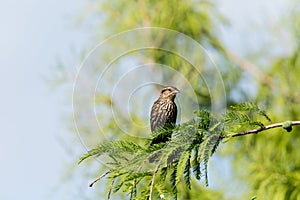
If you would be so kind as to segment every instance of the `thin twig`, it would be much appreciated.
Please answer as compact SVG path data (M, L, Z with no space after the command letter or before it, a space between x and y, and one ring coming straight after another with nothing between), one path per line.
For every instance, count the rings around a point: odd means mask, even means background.
M253 75L254 77L262 83L266 85L270 88L276 89L280 88L277 82L275 81L269 76L265 73L264 73L260 70L259 66L257 66L246 59L245 59L231 51L227 51L227 54L231 60L233 60L239 67ZM297 103L298 102L297 96L293 95L291 96L290 92L286 90L281 89L281 93L287 98L290 98Z
M156 174L157 173L162 160L164 157L162 156L160 160L159 160L157 165L156 166L154 173L153 173L150 187L149 196L149 200L152 200L152 194L154 185L154 181Z
M136 179L134 179L132 183L132 189L130 195L130 200L133 199L134 194L136 190L135 186L136 188Z
M247 71L260 81L262 83L266 85L270 88L276 89L277 92L278 88L279 88L284 97L290 99L296 103L299 103L300 101L299 95L291 94L292 93L284 88L280 87L280 85L269 76L265 73L259 70L259 67L238 55L230 51L227 51L227 56L232 60L241 68L246 71Z
M91 183L90 182L89 187L92 187L96 182L100 180L108 174L111 172L109 171L107 171L104 173L96 179Z
M271 78L266 75L265 73L261 73L259 70L259 67L255 65L247 60L234 53L230 51L228 51L227 54L229 57L231 59L240 67L246 71L247 71L256 77L260 82L265 84L272 88L275 86L276 87L274 83L271 79Z
M108 200L110 200L111 193L115 180L115 178L113 178L113 179L110 186L108 194Z
M271 129L274 128L282 127L285 122L280 122L282 123L277 123L268 125L266 126L262 126L262 127L250 130L242 131L244 132L239 132L232 134L228 134L224 136L223 137L223 138L227 138L241 136L251 134L256 134L265 130ZM300 125L300 121L291 121L291 126L298 125Z

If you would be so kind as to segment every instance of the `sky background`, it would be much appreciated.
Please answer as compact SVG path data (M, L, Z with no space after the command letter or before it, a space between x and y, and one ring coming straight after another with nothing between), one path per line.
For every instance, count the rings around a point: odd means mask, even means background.
M60 182L61 176L70 158L61 143L59 138L67 138L67 128L63 116L63 112L71 100L61 92L51 89L51 85L47 79L53 74L59 59L70 60L71 50L80 49L85 42L86 34L75 26L76 19L84 1L51 1L25 0L19 1L11 0L1 2L0 19L1 28L0 35L1 66L0 70L1 78L0 90L2 95L0 108L1 116L0 165L0 199L62 199L52 193Z
M49 79L55 72L59 59L73 64L71 68L76 69L79 65L79 61L73 58L73 52L79 52L91 39L91 33L86 29L78 27L77 20L84 4L85 0L73 1L69 0L61 1L46 0L42 1L34 0L25 0L21 1L11 0L2 0L0 10L0 41L1 63L0 72L1 76L0 85L1 96L0 113L1 128L0 153L0 199L7 199L11 200L18 199L60 199L69 192L66 186L58 190L67 165L74 160L70 155L61 141L69 139L67 119L63 118L66 110L70 109L71 99L63 90L53 90ZM255 24L262 28L267 22L274 23L278 20L281 12L285 11L283 0L271 1L263 1L257 0L249 2L240 2L236 0L228 0L219 7L236 28L226 30L222 28L221 32L224 36L224 41L234 50L239 52L245 44L252 45L261 41L256 41L258 33L250 25ZM74 145L81 144L76 140ZM242 34L249 34L243 38Z

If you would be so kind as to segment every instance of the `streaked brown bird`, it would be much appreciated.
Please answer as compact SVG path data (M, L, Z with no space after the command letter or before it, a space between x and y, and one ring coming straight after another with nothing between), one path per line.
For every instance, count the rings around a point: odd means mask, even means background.
M155 133L159 131L163 128L172 128L175 126L177 115L177 107L174 101L176 94L180 91L175 87L171 86L167 86L162 89L162 90L159 97L154 103L152 107L150 117L150 121L151 129L152 133ZM150 145L168 141L172 134L172 132L165 134L153 139Z

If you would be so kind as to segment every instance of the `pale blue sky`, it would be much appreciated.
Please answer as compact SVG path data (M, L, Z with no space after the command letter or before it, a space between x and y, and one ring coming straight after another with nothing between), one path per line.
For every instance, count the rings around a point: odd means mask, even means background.
M75 19L78 15L83 1L55 1L47 0L43 1L35 0L11 0L1 2L0 13L0 40L1 64L0 71L1 77L0 88L1 92L0 117L1 124L0 157L0 199L42 199L53 198L51 192L60 181L63 170L69 159L64 147L59 142L59 138L68 138L66 133L67 127L63 124L67 121L61 119L65 108L64 102L67 97L53 91L42 76L51 76L59 58L66 59L70 58L71 47L80 49L85 40L84 33L75 27Z
M61 92L54 92L43 78L43 76L51 75L59 59L70 61L74 65L80 64L72 59L72 51L80 50L86 42L89 35L83 30L76 27L75 22L84 4L85 0L75 1L70 0L60 1L46 0L42 1L34 0L25 0L21 1L13 0L2 0L0 10L0 50L1 54L0 59L1 66L0 71L1 76L0 89L1 93L0 116L1 125L0 156L0 199L7 199L11 200L18 199L62 199L62 191L54 194L59 183L65 167L72 159L60 142L61 138L68 140L66 120L62 117L66 108L71 105L71 100ZM236 0L228 0L226 4L222 4L222 11L230 17L234 25L240 25L232 31L222 30L225 42L234 50L239 52L245 44L253 45L257 37L251 23L266 21L276 21L282 8L283 0L259 2L259 0L248 2L240 2ZM242 33L249 34L242 37ZM260 19L263 13L264 19ZM85 184L84 188L88 189Z

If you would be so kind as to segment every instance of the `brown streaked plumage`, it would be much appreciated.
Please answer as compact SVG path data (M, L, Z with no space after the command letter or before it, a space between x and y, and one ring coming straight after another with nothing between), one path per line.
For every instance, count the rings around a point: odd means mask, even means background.
M176 87L170 86L168 86L163 88L158 99L155 101L152 107L150 117L150 122L152 134L158 131L162 128L168 127L169 126L171 127L175 125L177 116L177 107L174 101L176 95L179 91ZM165 142L170 138L172 133L171 133L167 135L159 138L151 143L152 144L160 143L161 142Z

